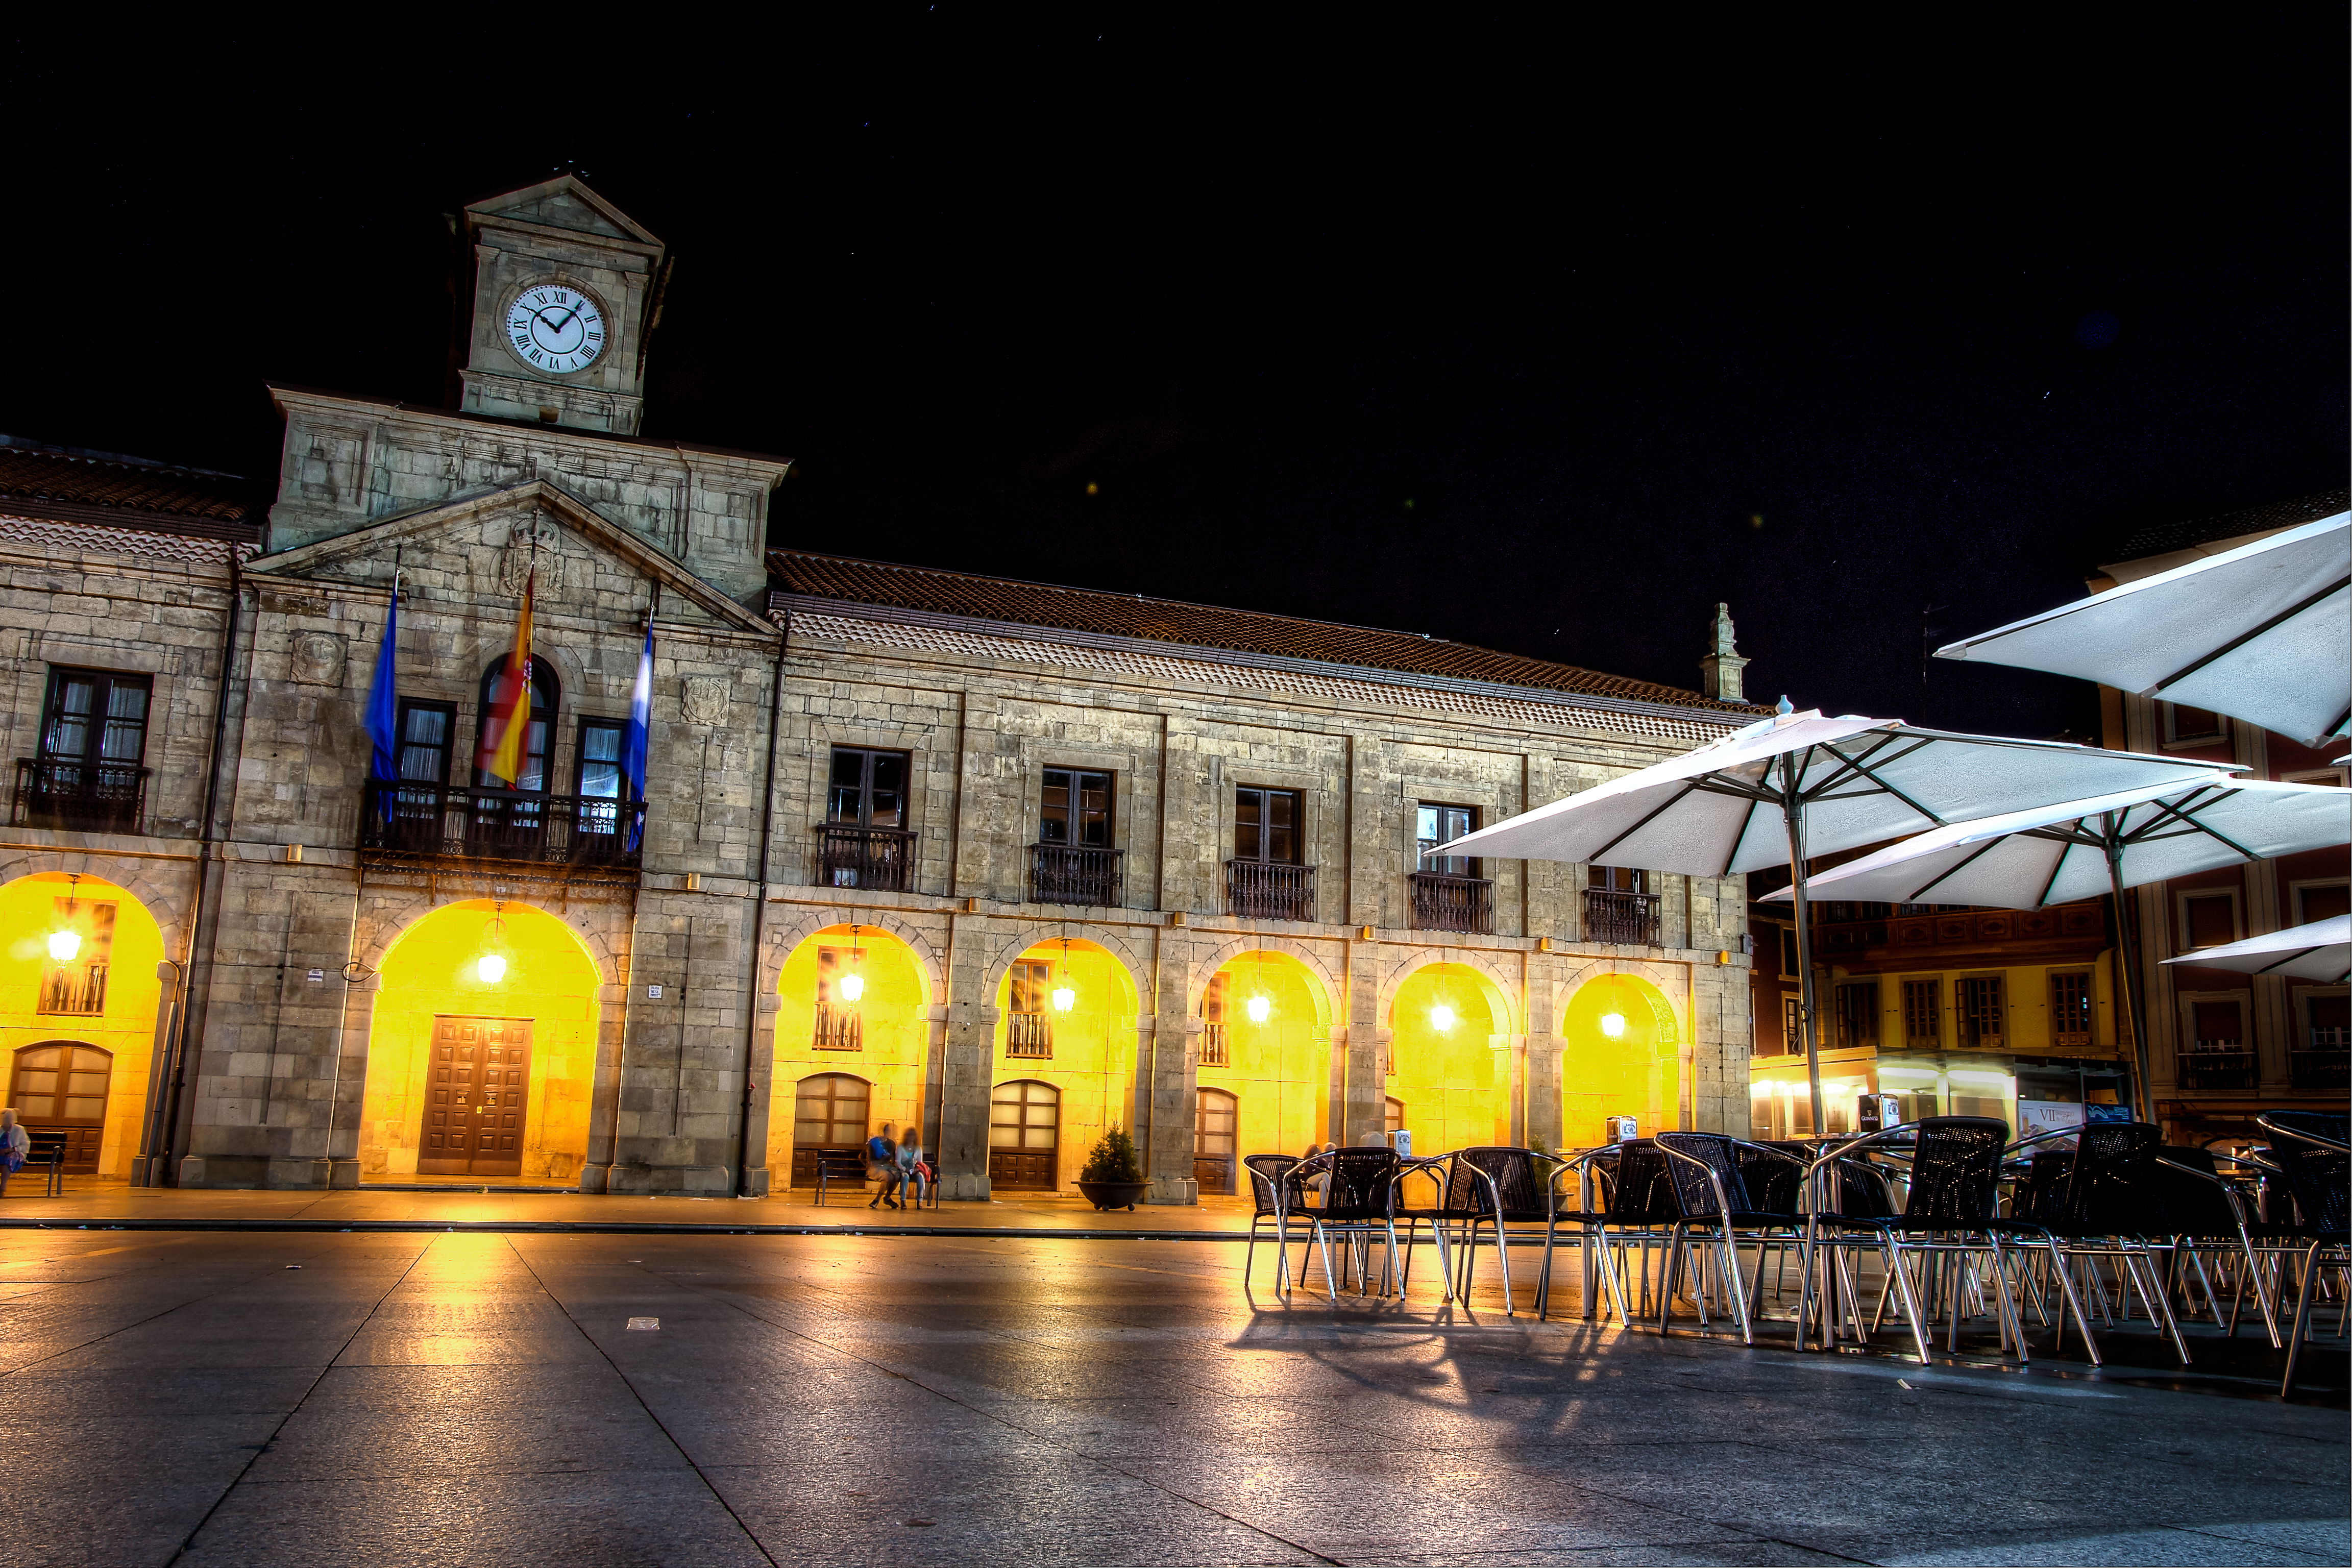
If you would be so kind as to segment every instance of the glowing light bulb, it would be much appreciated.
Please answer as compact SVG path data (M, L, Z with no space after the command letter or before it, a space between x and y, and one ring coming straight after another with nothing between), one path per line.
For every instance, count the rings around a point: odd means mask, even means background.
M503 980L508 971L508 961L504 956L495 953L485 953L478 961L478 972L483 983L497 984Z
M837 987L841 997L846 1002L855 1003L860 1000L865 987L862 976L854 971L839 978Z
M47 941L47 952L52 960L60 963L71 962L78 953L82 940L79 933L68 929L50 933Z
M1270 1000L1262 994L1247 999L1245 1009L1250 1021L1255 1024L1265 1024L1269 1017L1271 1011Z
M1451 1007L1442 1003L1431 1008L1430 1022L1440 1032L1450 1031L1456 1021L1456 1015Z
M1622 1037L1625 1033L1626 1022L1623 1015L1612 1012L1602 1016L1599 1021L1600 1029L1605 1037L1614 1039Z
M1067 1013L1073 1010L1076 998L1076 994L1067 984L1056 986L1051 993L1052 1005L1056 1012Z

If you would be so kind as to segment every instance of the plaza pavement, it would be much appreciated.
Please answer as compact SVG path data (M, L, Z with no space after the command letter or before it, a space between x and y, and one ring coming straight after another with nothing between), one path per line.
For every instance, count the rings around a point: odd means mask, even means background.
M1468 1309L1443 1304L1426 1271L1403 1305L1273 1295L1269 1250L1245 1283L1241 1246L1218 1239L1094 1239L1037 1222L987 1235L112 1230L98 1216L68 1229L0 1229L0 1543L12 1568L35 1564L1018 1564L2337 1563L2347 1561L2343 1357L2315 1368L2339 1394L2286 1405L2225 1379L2194 1386L2036 1362L2033 1373L1759 1349L1502 1316L1489 1289ZM191 1199L331 1202L304 1194L189 1194Z

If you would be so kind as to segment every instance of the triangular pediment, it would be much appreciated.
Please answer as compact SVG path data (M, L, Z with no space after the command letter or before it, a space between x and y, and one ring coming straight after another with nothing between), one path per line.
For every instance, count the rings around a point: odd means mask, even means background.
M573 175L564 174L545 182L469 205L466 211L475 221L503 219L550 228L637 243L659 249L664 243Z
M245 568L248 576L389 586L397 563L417 600L451 611L500 605L520 596L523 574L535 566L541 574L537 601L548 614L613 616L614 597L633 607L623 614L634 618L658 601L657 619L774 637L779 628L565 489L543 478L441 502L256 559Z

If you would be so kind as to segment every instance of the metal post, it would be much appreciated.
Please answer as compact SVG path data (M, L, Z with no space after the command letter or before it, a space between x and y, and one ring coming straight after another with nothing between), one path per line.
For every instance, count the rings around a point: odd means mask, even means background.
M2135 1058L2135 1100L2141 1121L2155 1122L2146 1026L2146 1007L2141 984L2141 967L2136 949L2134 924L2121 876L2122 848L2112 813L2103 817L2104 842L2116 917L2118 964L2128 1026L2132 1035Z
M1826 1114L1819 1057L1817 991L1813 964L1806 880L1800 753L1787 753L1779 760L1782 774L1780 802L1786 822L1792 875L1792 892L1801 985L1801 1019L1809 1078L1814 1136L1827 1137Z

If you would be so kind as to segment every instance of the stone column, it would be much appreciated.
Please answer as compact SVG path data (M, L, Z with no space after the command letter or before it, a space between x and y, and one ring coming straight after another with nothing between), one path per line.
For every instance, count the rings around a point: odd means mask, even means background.
M1156 934L1155 990L1139 1026L1135 1118L1147 1131L1148 1145L1139 1151L1150 1185L1146 1202L1158 1205L1194 1205L1199 1200L1192 1168L1196 1104L1198 1036L1192 1031L1187 1002L1191 992L1192 943L1184 929L1163 927Z
M934 1050L940 1062L933 1090L937 1103L928 1108L938 1127L936 1156L943 1198L982 1201L989 1198L988 1144L996 1010L979 1000L984 994L984 956L992 923L987 916L953 914L947 946L948 1001L934 1009Z
M1351 942L1348 944L1344 1025L1332 1030L1336 1055L1344 1066L1344 1095L1335 1094L1337 1104L1328 1140L1344 1147L1353 1145L1364 1131L1384 1129L1386 1089L1382 1064L1391 1041L1378 1020L1380 950L1373 942Z

